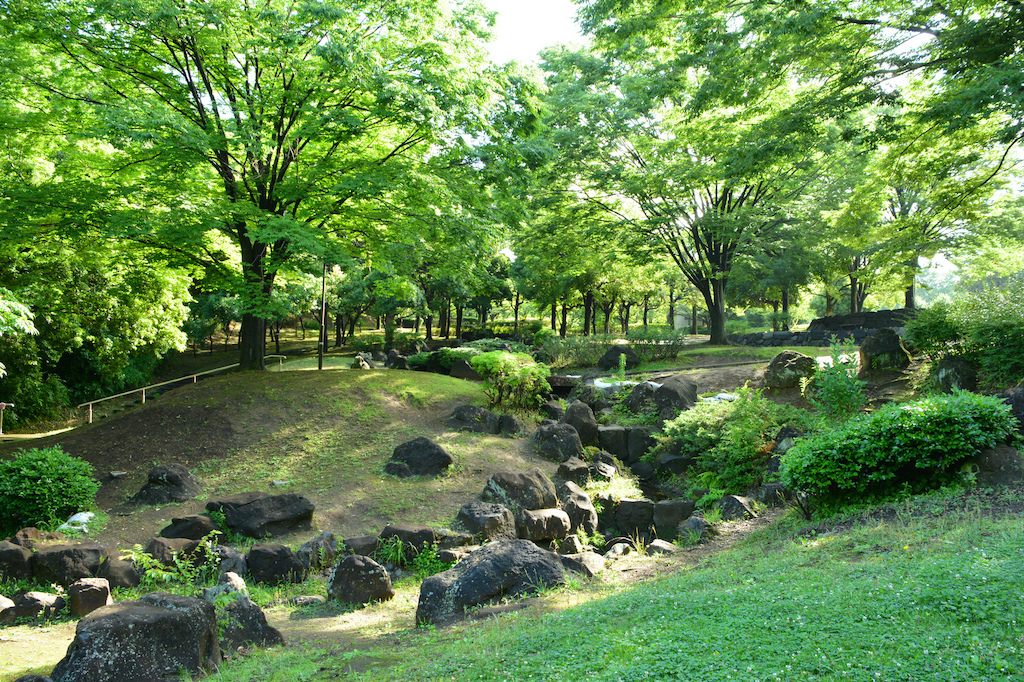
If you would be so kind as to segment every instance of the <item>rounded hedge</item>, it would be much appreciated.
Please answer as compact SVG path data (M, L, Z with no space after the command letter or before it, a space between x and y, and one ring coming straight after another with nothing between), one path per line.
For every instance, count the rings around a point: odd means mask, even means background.
M93 506L99 485L93 478L94 469L89 463L69 455L58 446L42 449L32 449L13 460L0 462L0 521L11 532L27 526L56 526L73 514Z

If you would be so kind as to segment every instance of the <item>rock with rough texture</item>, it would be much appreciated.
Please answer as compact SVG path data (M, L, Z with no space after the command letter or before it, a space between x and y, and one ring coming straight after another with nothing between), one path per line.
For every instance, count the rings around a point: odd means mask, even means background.
M57 543L63 542L67 539L65 535L59 532L53 531L42 531L35 527L30 526L17 531L13 537L6 538L6 540L30 550L34 549L38 544L50 542Z
M526 427L523 421L513 415L499 415L498 424L498 435L510 437L518 437L524 434Z
M653 401L661 419L666 420L674 419L680 413L694 407L698 399L698 392L696 383L686 376L679 374L670 377L662 381L661 386L657 388L654 394Z
M224 508L225 524L236 533L254 538L261 538L310 529L314 506L308 499L298 494L290 493L279 495L262 497L246 504Z
M560 464L556 473L557 478L575 483L581 486L587 484L591 478L591 475L588 463L577 457L572 457Z
M613 456L624 460L628 455L628 438L629 432L626 427L618 425L613 425L609 426L600 426L598 432L598 440L600 448Z
M437 543L438 539L438 533L433 527L416 524L393 524L385 527L380 534L380 541L385 541L392 537L397 538L402 542L406 556L410 558L419 554L429 545Z
M582 445L586 446L596 444L598 439L598 423L590 406L579 400L575 400L567 408L562 422L570 425L576 430Z
M32 557L33 574L38 582L45 585L53 583L66 586L79 579L95 576L103 560L109 556L109 549L97 543L87 542L74 545L57 545L40 548Z
M141 577L132 561L115 558L107 558L101 564L97 572L96 576L107 580L111 588L130 588L138 586L141 581Z
M296 554L305 567L312 572L319 572L329 569L334 565L337 554L337 541L333 533L324 532L315 538L304 543L296 550Z
M511 539L516 538L516 528L514 515L508 508L501 504L481 502L470 502L461 507L456 520L469 533L483 541L488 540Z
M55 682L109 681L114 682L151 682L178 680L182 671L197 676L214 669L220 661L216 615L213 605L201 599L163 593L150 593L135 601L123 602L98 609L79 621L75 637L64 658L57 664L51 676Z
M673 544L662 539L656 539L648 543L645 549L649 556L662 555L669 555L678 553L684 551L683 549Z
M654 504L651 500L621 499L616 507L614 524L619 533L630 536L649 533L653 525Z
M361 604L391 600L395 594L388 570L368 556L351 555L340 558L330 576L327 589L329 597L348 604Z
M138 493L132 497L131 501L139 504L158 505L187 501L196 497L201 492L202 484L185 466L175 463L157 466L150 470L147 477L148 481Z
M930 380L944 393L951 393L955 390L975 391L977 387L978 375L977 369L970 362L960 357L949 355L940 359L932 369L930 373Z
M678 531L678 538L684 541L691 543L703 542L718 535L718 530L701 516L694 515L689 518L680 524Z
M282 545L254 545L246 556L246 562L251 578L256 581L269 584L298 583L302 582L306 576L306 568L289 547Z
M245 575L247 571L246 557L245 553L235 548L223 545L217 545L213 547L213 553L218 561L218 568L221 573L233 572L239 575Z
M559 422L564 417L565 411L561 404L555 400L550 400L540 405L539 411L542 416Z
M693 514L695 506L694 500L664 500L655 503L653 513L653 523L656 535L664 540L671 541L677 539L679 525Z
M773 481L762 485L749 492L747 497L767 507L773 507L782 505L792 498L792 493L786 489L781 482Z
M269 496L269 494L261 491L248 491L225 497L215 498L208 501L206 505L206 511L226 513L228 509L239 507Z
M593 577L603 570L606 564L605 558L594 552L583 552L578 554L562 555L561 557L563 565L565 569L582 575L586 577Z
M590 497L581 487L570 481L566 482L559 486L558 493L562 503L562 509L567 515L570 521L570 531L575 532L580 529L589 536L597 532L598 524L598 516L594 505Z
M628 465L638 462L649 451L658 446L658 441L656 436L657 430L651 426L634 426L629 430L628 443L628 452L625 461Z
M15 605L14 601L0 594L0 624L7 624L14 620L14 609Z
M199 541L186 538L173 538L157 537L150 541L144 551L156 561L166 566L173 566L179 554L182 558L188 557L194 553L200 545Z
M171 524L161 530L159 536L167 538L185 538L193 540L201 540L215 531L220 530L209 515L201 514L199 515L191 515L172 519Z
M538 510L522 510L516 516L516 525L518 538L534 541L557 540L566 537L570 531L570 521L568 515L560 509L542 509Z
M376 552L379 540L379 536L375 535L367 535L343 539L343 543L347 551L352 554L371 556Z
M1024 380L1023 380L999 396L1003 402L1009 405L1011 414L1016 418L1018 425L1018 432L1024 435Z
M624 345L613 345L598 361L598 366L605 370L617 370L620 366L620 355L626 355L625 367L627 370L635 368L641 364L641 360L631 347Z
M484 546L447 571L427 578L422 583L416 615L417 623L439 623L461 614L468 608L489 603L497 599L516 597L541 587L565 584L565 570L559 555L541 548L527 540L504 540Z
M530 437L531 442L540 454L559 462L565 461L571 457L581 457L583 453L583 445L579 435L574 426L564 423L539 426Z
M904 369L912 363L912 357L903 345L902 340L895 330L884 328L876 331L874 335L867 337L862 343L859 349L860 369L861 374L870 370Z
M980 485L988 486L1020 484L1024 480L1024 463L1018 450L1010 446L1004 445L999 445L995 447L983 450L970 461L978 466L977 481Z
M489 410L474 405L460 405L454 409L447 421L448 427L458 431L465 431L478 433L493 434L498 433L498 416Z
M523 474L511 473L496 473L490 477L481 496L482 501L502 504L514 513L524 509L543 509L557 506L556 490L552 481L536 467L531 472Z
M484 377L477 372L467 360L460 358L453 361L451 368L449 372L449 376L466 380L475 381L483 381Z
M635 414L639 414L653 408L654 402L654 396L658 387L650 382L645 381L634 386L623 402L624 407ZM607 447L602 443L601 447Z
M430 439L423 437L419 437L399 445L394 449L391 459L385 466L384 472L401 477L406 477L395 468L395 471L388 470L391 464L397 462L406 465L404 470L415 476L437 476L443 474L454 462L454 458L442 447Z
M240 576L232 572L221 575L216 586L206 591L204 599L214 605L220 630L220 647L223 655L229 655L240 647L253 645L262 646L271 646L284 644L284 640L279 630L270 625L263 610L250 599L245 582Z
M751 501L746 497L734 495L727 495L718 502L722 512L722 519L726 521L733 520L741 520L755 518L757 515L753 508Z
M766 387L775 390L798 387L802 379L813 377L817 366L814 358L798 352L786 350L775 356L769 363L765 371L763 380Z
M110 591L110 584L105 578L83 578L72 584L68 589L67 601L69 610L73 617L82 617L103 606L109 605L113 603Z
M15 682L52 682L51 678L46 676L34 674L25 675L16 679Z
M30 591L13 598L14 606L8 612L14 619L24 619L51 618L66 608L66 599L60 595L36 591Z
M31 552L22 546L6 541L0 541L0 579L9 580L16 580L28 578L32 575L31 562Z

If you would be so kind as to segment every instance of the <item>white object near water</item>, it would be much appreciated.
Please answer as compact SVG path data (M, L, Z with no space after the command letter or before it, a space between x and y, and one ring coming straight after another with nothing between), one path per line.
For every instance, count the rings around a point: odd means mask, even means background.
M87 529L87 525L96 515L92 512L80 512L73 515L63 524L56 529L59 532L73 532L85 534Z
M722 401L731 402L735 401L737 398L737 394L727 393L720 393L715 396L711 397L706 397L702 398L703 401L714 402L718 402Z

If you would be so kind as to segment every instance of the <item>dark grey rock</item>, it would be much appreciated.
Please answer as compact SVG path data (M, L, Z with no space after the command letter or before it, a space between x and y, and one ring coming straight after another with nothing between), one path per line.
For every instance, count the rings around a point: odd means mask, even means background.
M576 431L583 446L596 444L598 437L598 423L591 408L584 402L576 400L566 410L563 422L572 426Z
M109 582L102 578L83 578L69 586L67 600L70 613L75 617L82 617L103 606L109 605L113 603L111 595Z
M491 434L497 434L499 427L497 415L489 410L474 405L460 405L454 409L447 421L448 427L458 431L464 431Z
M256 545L251 548L246 557L246 562L249 573L253 580L267 584L300 583L306 578L306 568L289 547L282 545Z
M539 409L541 415L555 421L559 421L564 417L565 411L559 402L554 400L550 400L542 404Z
M656 436L657 430L651 426L634 426L629 430L628 443L628 452L625 461L628 465L639 461L647 452L657 447L658 443Z
M641 481L654 481L656 477L656 471L654 466L648 462L644 461L636 461L630 465L630 469L635 476Z
M579 485L585 485L589 481L591 477L589 465L581 459L576 457L572 457L559 465L556 476L562 480L571 481Z
M292 493L279 495L267 496L239 506L225 507L224 512L226 525L236 533L254 538L261 538L310 529L314 506L306 497Z
M755 518L757 515L753 508L750 500L746 497L734 495L728 495L720 500L718 504L722 511L722 519L726 521L733 520L739 520Z
M28 578L32 575L32 571L30 562L31 552L22 546L6 541L0 541L0 579L9 580L18 580Z
M515 519L513 514L505 505L481 502L471 502L460 508L456 521L471 534L483 540L514 539L516 535Z
M540 454L556 461L561 462L573 456L580 457L583 453L583 445L579 435L575 428L568 424L561 423L550 425L540 425L529 438L531 442Z
M190 515L185 517L173 518L171 524L160 531L160 536L167 538L187 538L193 540L201 540L211 533L219 529L210 517L206 515Z
M340 558L330 576L327 589L329 597L348 604L361 604L391 600L395 595L390 576L385 568L370 557L358 555L352 555Z
M605 370L617 370L620 365L620 355L626 355L626 360L625 365L626 369L633 369L641 364L641 360L633 350L629 346L621 345L613 345L598 361L598 366Z
M704 542L718 535L718 531L701 516L693 515L681 523L678 530L678 539L691 543Z
M693 514L695 507L694 500L665 500L654 503L653 524L656 535L660 538L669 541L677 539L679 525Z
M666 420L674 419L680 413L694 407L698 398L697 384L686 376L679 374L670 377L662 381L662 385L655 391L653 401L661 419Z
M1015 485L1024 481L1024 465L1020 454L1015 448L1005 445L1000 445L983 450L970 461L978 467L977 482L985 486L1010 485Z
M632 536L644 533L650 533L653 526L654 504L651 500L620 499L616 508L614 525L620 534Z
M106 558L101 564L97 572L97 577L106 579L112 588L130 588L138 586L141 582L141 578L132 561L113 558Z
M438 533L433 527L414 524L394 524L386 526L380 534L380 541L385 541L392 537L397 538L401 541L405 550L405 555L410 558L419 554L429 545L437 543L438 539Z
M350 538L346 538L343 543L347 551L353 554L371 556L376 553L379 539L378 535L366 535Z
M589 536L597 532L598 524L598 516L594 505L589 495L579 486L571 481L567 481L560 485L558 491L562 504L562 509L567 514L570 521L570 529L572 533L581 529Z
M816 362L814 358L798 352L786 350L775 356L769 363L764 375L764 383L767 388L779 390L787 388L798 387L802 379L813 377L816 369Z
M516 525L518 538L535 541L556 540L566 537L570 530L570 521L568 515L560 509L542 509L538 510L522 510L516 516Z
M55 616L66 608L65 598L60 595L36 591L30 591L13 598L14 607L5 611L5 617L11 617L15 619L25 619L50 618Z
M603 450L614 456L624 460L628 457L628 440L629 432L627 428L619 425L599 426L598 435L599 447Z
M518 418L512 415L500 415L498 419L498 435L512 437L516 437L520 436L524 433L526 428L524 423Z
M475 370L467 360L460 358L453 361L449 375L455 378L474 381L483 381L483 377Z
M337 553L337 541L333 533L323 532L318 536L302 544L296 551L296 555L306 568L311 572L317 573L330 568L335 564Z
M177 557L187 558L195 553L199 546L199 541L186 538L173 538L157 537L150 541L144 551L156 561L165 566L173 566Z
M401 444L394 449L390 462L399 462L405 464L411 473L418 476L437 476L443 474L454 462L454 458L442 447L428 438L420 437ZM385 472L392 473L387 470L385 466Z
M239 648L254 645L264 647L284 644L284 640L279 630L269 624L263 610L250 599L244 580L237 573L229 572L221 575L216 586L206 591L204 599L214 605L220 632L219 642L222 655L229 656Z
M542 509L555 507L557 503L555 487L552 481L537 468L528 473L496 473L490 477L481 496L482 500L503 505L514 513L524 509Z
M32 557L31 562L34 576L39 583L46 585L55 583L66 586L80 579L95 576L103 560L109 556L109 549L95 542L86 542L73 545L57 545L38 549Z
M267 493L258 491L247 491L235 495L212 499L207 502L206 507L207 511L220 512L226 513L230 509L237 508L263 498L271 496Z
M871 370L898 369L902 370L909 366L912 360L910 353L905 348L899 335L892 329L878 329L875 334L864 340L859 349L860 369L861 373Z
M244 575L248 572L245 553L237 549L222 545L218 545L213 547L213 552L218 561L218 568L221 573L225 573L232 572L240 576Z
M969 362L961 357L953 356L945 356L939 360L930 372L930 378L943 393L951 393L955 390L975 391L977 389L978 375L977 369Z
M175 502L182 502L195 498L201 492L202 484L186 467L180 464L173 463L157 466L150 470L147 477L148 481L138 493L130 500L138 504L159 505Z
M654 398L657 388L650 382L645 381L635 385L623 402L624 407L635 414L640 414L654 407ZM602 443L601 447L610 450Z

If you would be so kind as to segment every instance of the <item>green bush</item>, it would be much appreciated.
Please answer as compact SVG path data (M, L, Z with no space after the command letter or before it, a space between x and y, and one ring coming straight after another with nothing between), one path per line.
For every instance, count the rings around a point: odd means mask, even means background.
M570 336L563 338L553 336L545 339L540 346L542 351L552 366L557 367L589 367L596 366L598 361L615 341L616 337L611 335L593 335L591 336Z
M486 379L485 390L491 406L500 406L517 409L531 410L536 409L549 387L546 380L550 373L546 365L538 363L530 356L524 353L510 353L506 351L491 351L472 358L471 363L474 369Z
M817 368L812 379L801 386L808 401L818 409L827 419L844 421L859 412L866 401L864 390L866 383L856 378L856 350L852 340L839 342L833 337L831 345L831 365Z
M736 401L701 402L665 424L659 450L677 450L682 455L694 458L690 472L695 479L714 477L716 485L729 493L744 493L762 478L767 463L771 456L773 439L779 428L785 423L802 429L810 423L811 417L806 411L790 406L778 405L764 398L760 390L744 388L738 390Z
M529 347L525 344L519 341L500 339L502 338L485 338L463 344L463 348L470 348L475 349L481 352L488 352L496 350L503 350L507 347L513 352L529 352Z
M954 395L941 395L906 404L889 404L872 414L855 417L841 426L798 441L783 457L781 479L787 487L809 493L826 502L839 502L880 499L904 490L914 493L941 486L957 479L964 461L981 450L1016 438L1016 421L1009 412L1009 407L997 398L957 391Z
M94 505L98 484L92 477L94 472L93 467L87 462L69 455L58 446L42 449L32 449L14 460L0 462L0 517L7 530L14 531L29 525L56 526L71 515Z
M665 359L675 359L685 346L686 330L672 330L665 327L657 327L651 326L646 330L641 327L630 331L627 337L633 350L643 362L648 362Z
M966 334L963 325L953 317L950 306L940 301L930 307L919 310L916 316L906 322L904 340L915 353L924 353L933 363L948 354L957 354L961 349Z

